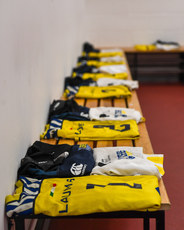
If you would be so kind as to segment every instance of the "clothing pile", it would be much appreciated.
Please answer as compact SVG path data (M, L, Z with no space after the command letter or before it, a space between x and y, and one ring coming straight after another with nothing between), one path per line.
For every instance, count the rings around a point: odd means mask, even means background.
M172 50L179 49L180 45L178 42L168 41L157 40L157 41L152 44L138 44L134 46L135 49L139 51L146 51L159 50L168 51Z
M140 113L140 112L133 109L114 107L100 107L90 108L83 106L78 105L74 99L63 101L65 100L54 100L49 109L48 124L46 125L44 133L40 135L40 139L60 138L59 137L72 139L79 140L101 140L134 139L138 138L139 136L138 128L137 123L144 121L144 119Z
M142 153L142 148L138 147L117 147L95 148L93 151L87 144L77 145L69 145L65 144L57 145L51 145L37 141L33 145L29 147L25 157L21 160L21 164L18 171L18 180L16 184L17 188L15 194L6 196L6 211L9 218L15 215L44 214L49 216L78 215L87 214L97 212L104 212L126 210L147 210L151 211L156 210L160 207L160 196L159 192L158 181L164 173L163 166L163 155L148 155ZM95 201L96 205L93 205Z
M124 211L154 211L159 209L161 204L161 200L158 182L164 174L162 154L143 154L143 147L128 147L124 146L114 147L92 148L87 144L59 144L53 145L39 141L35 141L28 149L25 155L21 160L17 175L16 192L12 195L6 196L6 212L8 217L22 216L43 214L47 216L55 216L78 215L103 212ZM65 139L84 140L108 140L135 139L139 138L138 123L146 121L140 112L134 109L119 107L99 107L89 108L78 104L73 98L118 98L131 96L131 91L138 88L138 81L127 80L128 73L122 53L121 49L105 50L95 49L93 45L89 43L84 43L82 57L78 57L78 66L74 68L71 77L66 78L65 83L65 92L66 100L54 100L50 106L47 123L44 131L40 136L41 139L61 138Z
M138 88L138 81L127 80L128 73L126 65L122 57L122 51L119 49L105 50L101 50L95 49L90 43L85 43L83 47L83 56L78 59L77 67L73 68L72 76L66 78L65 83L65 89L64 96L68 98L76 97L77 98L109 98L113 97L118 98L131 96L131 90Z

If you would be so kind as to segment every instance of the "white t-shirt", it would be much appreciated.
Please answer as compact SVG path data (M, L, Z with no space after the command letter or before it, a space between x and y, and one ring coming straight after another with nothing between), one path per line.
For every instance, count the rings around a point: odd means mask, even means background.
M142 149L141 147L105 147L103 148L94 148L94 157L96 166L92 170L91 174L104 175L111 175L109 176L118 175L124 176L145 175L154 175L158 177L160 179L162 175L157 167L157 164L154 163L155 157L160 157L164 158L162 154L158 155L153 154L151 155L147 154L143 154ZM153 161L147 159L147 157L151 157L149 156L153 156ZM160 163L159 167L164 167Z
M125 65L121 64L119 65L106 65L99 67L99 71L101 72L113 74L122 73L127 72L127 69Z
M137 89L139 87L138 82L139 81L129 80L116 79L112 78L101 78L97 80L97 86L105 86L118 85L122 85L127 86L130 90L135 89Z
M110 107L96 107L94 108L90 108L89 113L90 120L134 120L138 123L144 120L144 119L140 113L140 112L133 109L128 108Z
M95 162L96 166L100 162L104 164L108 164L116 160L123 158L123 152L126 151L127 151L133 154L133 156L139 157L142 158L144 157L143 150L143 148L141 147L134 147L125 146L121 147L104 147L94 148L93 151L93 155Z
M123 61L123 57L119 56L113 56L111 57L104 57L100 58L100 61L103 62L108 62L106 63L111 62L116 62L114 63L118 62L122 62Z

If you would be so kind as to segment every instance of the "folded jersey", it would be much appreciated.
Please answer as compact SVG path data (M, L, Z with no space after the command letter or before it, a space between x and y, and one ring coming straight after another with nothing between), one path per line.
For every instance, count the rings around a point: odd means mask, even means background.
M67 87L64 93L64 96L68 98L68 99L76 97L77 98L114 98L119 98L131 96L131 92L129 90L126 86L118 85L114 85L116 86L105 86L101 87L97 86L67 86Z
M81 57L78 57L78 62L80 63L84 61L89 61L93 60L102 62L107 63L112 63L123 62L124 60L125 59L121 56L104 57L100 58L96 57L83 56L79 56Z
M72 121L57 119L53 119L50 124L46 125L46 128L44 133L40 135L41 140L42 139L46 139L62 137L63 138L79 140L108 140L129 139L135 139L139 138L139 134L138 127L136 121L132 120L122 121Z
M139 51L151 51L156 50L156 46L152 44L149 45L145 44L138 44L134 46L135 49Z
M73 87L76 86L96 86L96 82L92 79L91 78L85 79L80 78L82 77L77 76L73 78L71 77L66 77L65 80L65 88L67 88L69 86Z
M122 56L122 50L117 48L113 49L96 49L91 43L87 42L86 41L83 45L83 53L82 51L83 56L96 57L100 58L101 57L108 57L115 56L119 55L117 56Z
M86 64L86 65L91 66L96 66L94 67L98 68L102 66L111 65L118 65L123 64L125 63L121 60L115 62L115 61L110 62L110 58L108 63L107 61L105 62L100 60L102 59L101 57L99 61L97 60L90 60L84 61L84 60L80 62L77 63L78 66Z
M95 47L93 46L94 45L88 42L86 42L83 44L82 51L86 53L93 52L99 53L100 51L100 49L95 49Z
M75 74L90 73L99 73L100 71L94 66L90 66L86 64L83 64L74 68L73 69L72 71L75 76Z
M77 74L77 75L73 73L72 77L80 77L85 80L86 79L90 78L94 80L95 81L96 81L101 78L106 78L121 79L127 79L128 75L127 72L125 72L123 73L112 74L106 73L81 73Z
M159 178L164 175L163 160L163 154L144 154L142 150L142 147L126 147L122 146L124 147L112 147L94 148L93 151L95 163L96 167L92 170L92 174L116 175L154 175L158 177Z
M20 167L18 171L18 177L22 176L26 176L40 179L44 178L57 177L67 177L80 176L89 175L94 165L93 151L90 146L86 144L80 145L70 145L66 144L56 145L52 145L38 141L36 141L33 145L29 147L27 152L25 156L21 161Z
M124 58L120 56L114 56L110 57L104 57L100 58L100 61L103 62L114 63L123 62L124 60Z
M65 100L67 101L61 100L54 100L52 104L50 106L48 123L50 123L50 121L54 119L71 120L71 121L78 120L101 120L99 121L108 120L135 120L137 123L145 121L140 112L133 109L128 108L116 107L98 107L90 108L83 106L78 105L76 101L72 99L73 100ZM71 105L75 105L72 108Z
M177 49L180 47L179 43L171 41L166 41L158 40L152 44L139 44L135 45L135 49L141 51L148 51L157 50L155 49L163 50L167 51Z
M123 80L119 79L107 78L101 78L96 81L97 86L109 86L122 85L127 86L130 90L137 89L139 87L138 82L139 81L131 80Z
M75 75L83 73L107 73L112 74L123 73L127 73L127 68L125 64L116 64L112 63L112 65L104 65L97 67L94 65L87 65L86 63L82 63L80 66L73 68L73 74Z
M157 49L159 49L167 51L177 49L180 47L179 43L171 41L166 41L158 40L153 44L155 45Z
M89 109L89 116L90 120L134 120L138 123L143 121L145 120L140 113L140 112L133 109L128 108L114 107L95 107Z
M126 80L116 79L108 77L107 78L105 77L100 78L97 80L96 81L91 78L83 79L81 77L77 76L73 78L71 77L66 77L65 80L65 89L69 86L73 87L78 86L97 86L102 87L111 86L115 86L122 85L127 86L130 90L137 89L138 87L138 81L132 80Z
M157 177L153 176L132 176L128 177L114 176L93 175L93 176L78 177L72 178L54 178L39 180L25 177L21 177L16 184L17 189L14 195L8 195L6 198L6 213L8 217L11 217L17 215L43 214L49 216L57 216L78 215L102 212L107 212L129 210L145 210L154 211L160 208L161 200L159 192L158 181Z
M78 105L78 104L75 100L71 99L69 100L54 100L50 106L49 111L48 119L48 123L54 118L66 119L71 120L89 120L89 108L87 107Z
M127 68L126 65L122 64L118 64L120 65L105 65L98 68L100 72L108 73L113 74L122 73L127 72Z

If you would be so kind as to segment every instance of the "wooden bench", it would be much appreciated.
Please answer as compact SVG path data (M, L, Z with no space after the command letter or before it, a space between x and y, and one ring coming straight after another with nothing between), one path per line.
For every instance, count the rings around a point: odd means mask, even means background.
M53 217L49 217L41 215L37 216L19 217L14 217L15 225L15 229L20 230L24 230L24 219L29 218L38 218L42 220L46 218L60 218L58 219L65 218L144 218L144 230L150 229L150 218L156 218L156 230L165 230L165 210L168 210L170 207L170 202L164 185L163 180L160 180L159 184L161 196L161 206L160 210L153 212L123 211L119 212L105 213L98 213L79 216L71 216ZM137 126L139 127L140 137L138 140L125 140L91 141L78 141L62 139L58 140L44 140L42 141L51 144L63 144L65 143L73 145L74 144L80 144L85 143L91 146L92 148L97 147L127 146L143 147L143 152L147 154L153 154L153 149L149 137L146 127L145 123L141 123ZM132 97L125 99L76 99L78 104L89 107L107 106L116 107L121 107L134 108L142 113L140 105L135 91L132 91ZM125 56L125 59L128 71L129 79L131 79L130 71Z
M137 50L133 47L123 47L123 49L126 54L129 65L132 73L132 77L141 81L151 81L149 80L155 81L155 80L159 81L160 79L169 81L179 81L184 84L184 48L182 45L180 48L168 51L160 50L143 51Z

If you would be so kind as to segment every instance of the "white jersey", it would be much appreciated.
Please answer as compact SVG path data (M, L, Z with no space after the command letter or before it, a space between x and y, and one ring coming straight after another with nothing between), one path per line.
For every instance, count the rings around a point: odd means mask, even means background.
M120 158L123 157L122 154L124 151L128 151L129 152L133 154L131 155L138 157L143 158L143 147L134 147L124 146L122 147L108 147L94 148L93 151L93 155L95 162L95 163L97 166L100 161L103 164L108 164L116 160L122 159Z
M157 154L148 155L150 154L143 154L142 149L141 147L106 147L104 148L94 148L94 157L96 166L92 170L91 174L104 175L119 175L123 176L146 175L153 175L158 177L159 179L164 174L163 165L163 163L155 163L154 161L158 162L158 158L159 159L163 160L163 155L161 154L157 155Z
M133 159L126 159L116 160L111 163L108 164L103 166L98 166L94 167L91 173L93 175L99 175L120 176L126 176L145 175L152 175L157 176L158 180L159 178L160 180L161 176L158 169L154 164L154 163L150 161L145 159L139 158L134 157Z
M111 57L104 57L100 58L100 61L103 62L108 62L106 63L110 62L114 62L114 63L118 62L122 62L124 60L123 57L119 56L113 56Z
M162 44L156 43L157 50L158 49L159 49L163 50L168 51L176 49L180 48L179 47L178 45L170 44Z
M127 86L130 90L137 89L139 87L138 82L139 81L129 80L116 79L112 78L101 78L97 80L97 86L101 86L122 85Z
M101 72L113 74L122 73L128 72L127 71L126 65L121 64L119 65L106 65L99 67L99 71Z
M94 108L90 108L89 113L90 120L123 120L134 120L138 123L142 121L144 121L144 119L140 113L139 111L132 109L128 108L110 107L96 107Z

